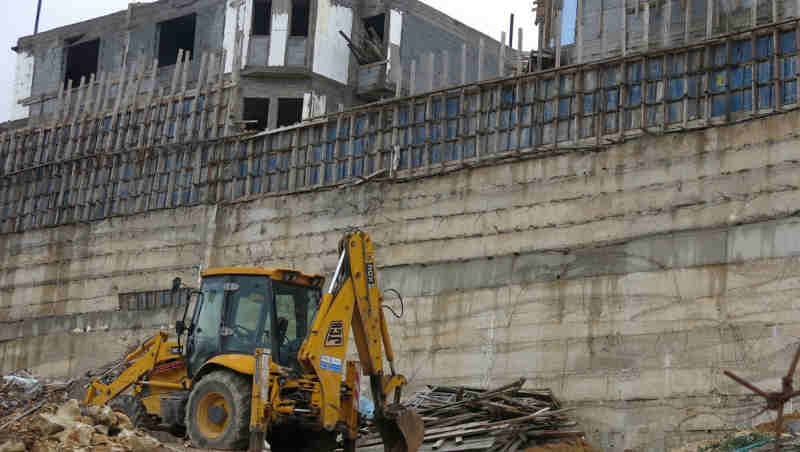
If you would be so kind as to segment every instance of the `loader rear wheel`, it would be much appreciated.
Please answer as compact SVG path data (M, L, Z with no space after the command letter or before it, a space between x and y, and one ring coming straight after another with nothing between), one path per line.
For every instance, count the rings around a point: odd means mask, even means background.
M251 383L250 379L230 371L220 370L204 376L194 387L189 397L186 412L186 428L193 445L197 447L230 450L240 450L247 448L249 437Z

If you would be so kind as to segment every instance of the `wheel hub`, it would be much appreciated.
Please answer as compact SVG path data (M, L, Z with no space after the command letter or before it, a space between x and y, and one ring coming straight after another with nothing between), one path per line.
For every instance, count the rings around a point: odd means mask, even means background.
M209 413L209 420L213 423L219 425L223 424L227 417L227 413L223 407L215 405L210 408Z
M211 392L203 396L198 403L197 408L197 424L204 436L211 438L217 438L223 434L227 426L231 410L226 399L222 394Z

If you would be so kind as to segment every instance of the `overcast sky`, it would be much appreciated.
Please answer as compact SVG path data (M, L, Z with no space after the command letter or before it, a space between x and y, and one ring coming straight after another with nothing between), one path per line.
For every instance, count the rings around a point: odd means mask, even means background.
M525 29L525 49L533 48L536 40L531 10L532 2L528 0L500 0L489 8L485 2L476 0L425 0L425 2L462 22L475 28L499 40L501 31L509 29L509 14L515 13L515 28L521 27ZM19 37L32 34L34 26L36 10L36 0L0 0L0 16L4 17L0 35L0 115L0 122L6 121L9 117L16 61L16 54L9 49L15 45ZM127 8L128 0L44 0L40 26L42 31L100 16Z

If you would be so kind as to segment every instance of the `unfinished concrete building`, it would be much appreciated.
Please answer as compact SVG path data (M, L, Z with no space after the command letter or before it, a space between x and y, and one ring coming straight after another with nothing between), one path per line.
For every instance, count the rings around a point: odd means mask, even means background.
M198 61L182 52L173 67L128 64L122 73L64 87L64 71L47 90L23 98L32 115L9 125L0 140L0 373L24 367L43 375L72 375L117 358L131 342L173 323L183 313L167 290L174 275L193 282L199 266L257 265L328 274L335 268L339 236L351 226L368 230L375 241L382 287L398 289L406 301L405 317L390 323L399 365L414 389L436 382L489 386L527 377L535 386L549 387L572 408L593 444L603 450L663 451L689 440L725 434L732 427L768 421L759 404L721 373L731 369L761 387L777 389L800 336L800 183L800 115L797 94L800 19L792 2L745 2L749 26L713 11L736 2L651 2L625 6L624 40L618 2L600 2L602 14L574 3L576 45L565 40L534 55L547 69L488 79L507 70L506 58L490 59L492 43L452 41L448 53L428 54L395 69L372 71L384 62L356 64L348 52L348 91L357 100L362 71L394 74L402 89L378 101L339 109L328 96L324 114L295 125L245 134L240 114L247 85L277 80L253 75L243 52L210 51ZM651 25L660 7L689 14L689 43L686 29ZM232 48L272 52L273 36L257 38L240 27ZM540 6L547 42L569 13ZM18 71L26 75L52 47L41 45ZM397 3L403 19L400 54L415 6ZM646 40L632 39L628 19L648 30ZM311 23L320 23L320 6L311 2ZM586 35L601 15L603 35ZM472 51L484 63L465 72ZM383 20L392 43L392 10ZM438 80L419 75L440 72L450 75ZM344 1L330 1L332 10L346 6Z
M737 32L744 32L759 26L779 22L797 17L800 13L800 4L794 0L535 0L536 16L544 66L578 64L658 50L674 49Z
M135 71L158 74L136 86L136 96L143 97L162 88L169 94L178 90L170 84L178 70L180 90L190 93L204 82L205 72L222 73L227 83L233 80L235 65L237 90L229 113L238 118L236 125L257 129L281 127L346 107L393 96L416 88L409 83L415 78L421 91L435 73L438 84L463 78L469 82L498 75L499 43L419 1L242 0L238 1L208 0L181 1L165 0L149 3L132 3L125 11L21 38L14 50L19 54L12 119L49 120L58 112L60 93L85 87L92 91L102 75L113 78L128 72L130 77L144 78ZM448 67L432 67L422 71L430 53L452 55ZM105 107L111 106L120 95L114 89L125 81L115 80L105 95ZM419 69L419 76L411 77L412 60ZM68 108L86 108L86 104L76 106L77 93ZM490 68L480 75L479 67ZM480 56L487 64L477 64Z

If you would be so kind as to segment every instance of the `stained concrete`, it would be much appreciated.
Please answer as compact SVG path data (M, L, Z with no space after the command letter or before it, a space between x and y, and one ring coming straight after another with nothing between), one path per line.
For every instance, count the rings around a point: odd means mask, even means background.
M174 322L174 313L118 313L118 293L168 288L173 275L193 282L197 266L244 265L285 266L327 274L333 270L339 237L354 226L370 232L376 244L382 288L396 288L404 295L405 316L389 321L402 372L408 376L412 390L429 383L501 384L525 375L533 386L550 386L571 407L592 439L601 449L659 451L682 440L723 431L755 414L755 407L739 398L743 392L721 374L729 368L764 386L776 387L800 332L797 301L800 290L800 145L800 112L794 111L759 120L676 135L650 136L591 152L569 152L403 181L374 183L224 204L155 211L137 215L0 237L0 316L5 334L0 339L0 372L24 366L46 374L76 373L88 365L114 359L129 339L104 348L95 345L116 336L136 337Z

